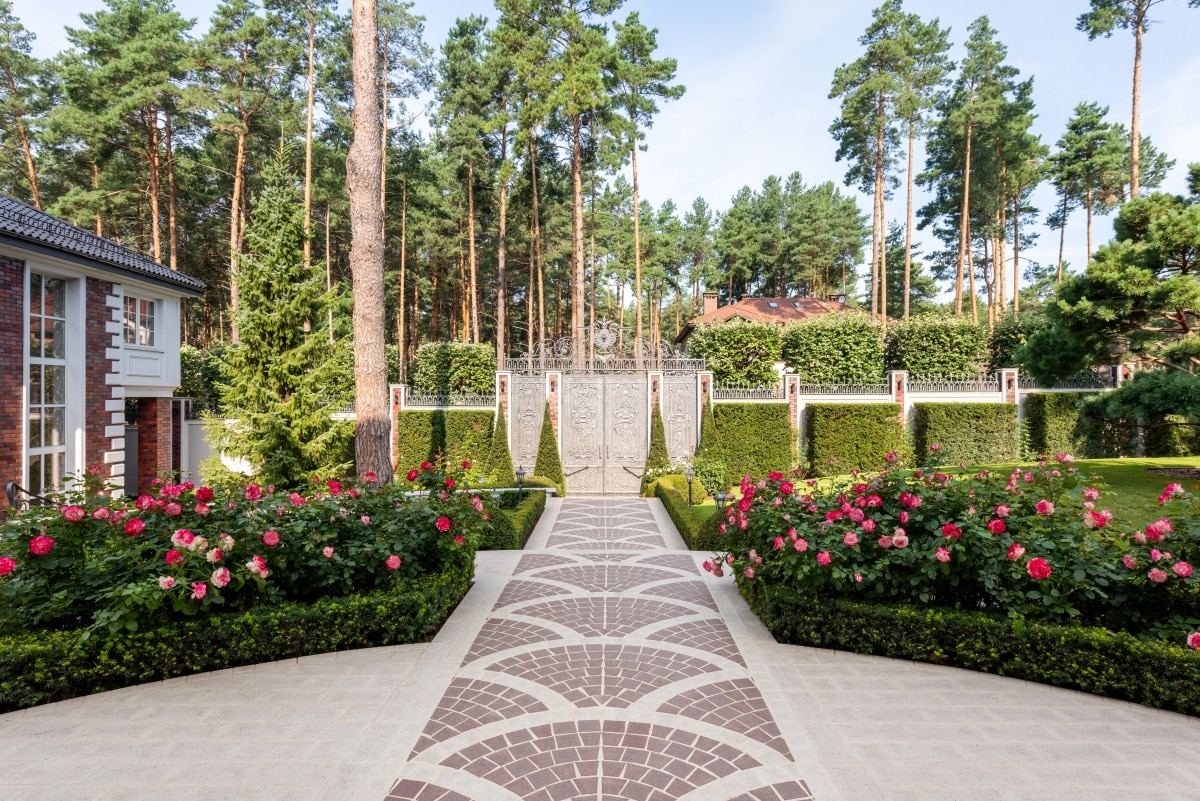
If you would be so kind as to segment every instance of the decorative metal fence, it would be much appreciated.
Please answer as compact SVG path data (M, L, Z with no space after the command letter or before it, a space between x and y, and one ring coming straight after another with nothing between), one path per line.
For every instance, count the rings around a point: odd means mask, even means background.
M907 387L909 393L1000 393L1000 382L996 377L981 377L974 379L961 380L957 379L945 379L933 377L924 377L910 378Z
M801 396L845 396L868 395L891 395L891 390L887 383L833 383L829 384L801 384L798 389Z
M1106 370L1082 373L1071 377L1050 387L1044 387L1040 385L1030 376L1022 375L1019 379L1019 387L1024 390L1070 390L1111 389L1116 385L1111 371Z
M713 392L713 400L786 400L783 384L756 384L732 382L718 384L714 381Z
M458 394L450 395L424 394L412 394L405 397L404 408L450 408L457 407L494 408L496 404L496 398L495 394L481 395Z

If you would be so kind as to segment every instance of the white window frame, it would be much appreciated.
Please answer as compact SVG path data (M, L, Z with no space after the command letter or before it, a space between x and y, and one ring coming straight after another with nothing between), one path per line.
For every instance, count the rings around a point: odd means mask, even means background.
M163 347L158 342L158 320L162 307L161 299L135 294L125 294L122 301L122 341L125 347L145 348L149 350L162 351ZM134 307L131 320L129 305L132 301Z

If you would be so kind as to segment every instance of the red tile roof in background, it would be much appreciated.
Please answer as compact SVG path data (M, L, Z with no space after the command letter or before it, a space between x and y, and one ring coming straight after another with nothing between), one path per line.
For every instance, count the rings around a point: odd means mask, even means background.
M849 310L848 306L841 302L808 297L785 298L747 297L735 303L719 307L715 311L695 317L685 325L676 341L683 342L696 326L728 321L736 317L752 322L784 324L808 319L826 314Z

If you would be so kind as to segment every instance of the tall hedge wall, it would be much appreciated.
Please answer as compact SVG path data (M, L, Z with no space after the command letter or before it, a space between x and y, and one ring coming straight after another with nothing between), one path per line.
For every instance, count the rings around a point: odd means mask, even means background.
M989 338L987 329L971 322L965 318L949 318L931 315L917 315L905 321L898 321L888 328L885 349L885 365L887 370L907 370L912 376L937 377L948 379L973 379L990 360L988 350Z
M494 390L496 358L493 345L456 342L425 343L419 347L413 367L411 381L415 392L432 394L491 394Z
M1068 453L1075 455L1084 455L1086 448L1086 439L1080 430L1079 396L1075 393L1030 393L1025 400L1025 420L1027 441L1031 456L1042 454Z
M785 403L723 403L714 405L713 414L722 449L727 483L736 483L744 474L760 477L771 471L785 472L794 467L793 434L790 422L790 407Z
M705 358L707 367L712 372L717 383L735 383L766 384L778 381L773 362L780 360L781 348L780 326L772 324L747 322L737 318L724 323L698 326L689 338L687 344L689 355L695 358Z
M804 383L858 383L883 381L884 372L884 339L882 325L862 312L853 311L820 316L786 326L782 335L782 357L786 365L799 375Z
M939 443L938 459L945 462L975 464L1014 462L1020 459L1020 439L1018 423L1018 407L1014 404L988 403L916 403L914 407L914 447L916 459L923 461L931 456L930 445Z
M902 406L892 403L872 404L810 404L805 407L805 452L810 474L818 476L844 474L854 470L875 470L882 466L888 453L904 453L906 440L901 420Z
M441 453L449 463L456 465L463 461L472 461L472 470L467 473L474 482L485 474L494 414L485 410L407 410L397 413L397 470L402 473L426 460L433 460Z

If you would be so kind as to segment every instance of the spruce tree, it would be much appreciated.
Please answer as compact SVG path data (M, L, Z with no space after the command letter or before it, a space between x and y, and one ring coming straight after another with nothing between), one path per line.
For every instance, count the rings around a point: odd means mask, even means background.
M551 418L548 401L544 408L544 415L541 430L538 452L534 468L534 475L554 481L560 497L566 497L565 479Z
M238 422L231 426L217 423L209 428L223 453L248 459L262 483L294 487L315 471L345 470L349 466L335 446L339 426L330 419L331 404L339 400L329 395L324 367L329 360L325 333L314 329L324 323L327 298L316 271L303 265L303 212L298 181L288 170L284 148L264 171L264 184L253 207L241 277L242 304L239 310L240 345L229 349L221 395L226 415Z
M505 487L515 485L516 481L508 440L506 421L504 413L497 413L491 439L487 463L488 473L487 481L490 486Z
M657 403L652 406L650 447L643 472L641 491L644 496L655 480L665 474L671 465L665 439L665 428L659 407Z

